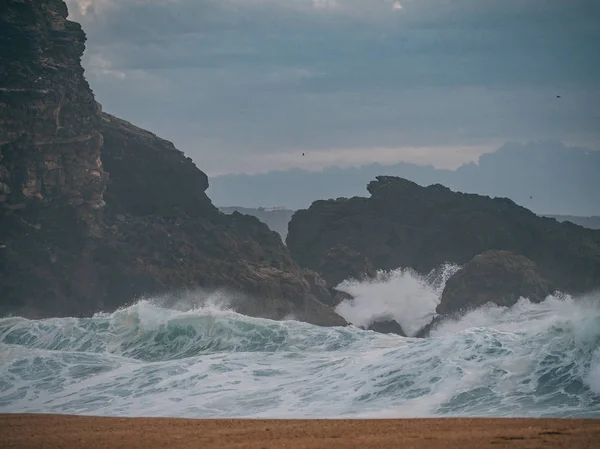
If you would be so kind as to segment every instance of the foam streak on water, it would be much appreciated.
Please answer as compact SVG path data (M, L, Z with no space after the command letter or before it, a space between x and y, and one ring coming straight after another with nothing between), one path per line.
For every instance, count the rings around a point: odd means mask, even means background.
M127 416L312 418L326 417L527 416L600 417L600 296L579 299L550 297L543 304L532 304L524 299L512 308L487 307L471 312L460 320L441 325L429 339L414 339L363 331L356 327L324 328L293 321L278 322L247 317L213 307L183 312L161 308L146 300L116 312L83 319L67 318L32 321L20 318L0 318L0 413L35 412ZM403 325L422 318L437 305L430 293L439 287L423 285L427 293L416 287L412 295L395 295L396 301L381 299L390 283L411 285L410 273L400 272L374 283L357 285L365 302L371 294L374 308L384 307L397 313L403 309ZM429 311L413 297L430 298Z

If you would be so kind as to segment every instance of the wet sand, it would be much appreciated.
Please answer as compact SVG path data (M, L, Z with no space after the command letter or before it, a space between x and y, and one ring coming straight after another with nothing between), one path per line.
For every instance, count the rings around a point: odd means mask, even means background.
M60 448L64 449L129 448L143 449L162 448L176 449L183 448L221 449L236 448L280 448L297 449L320 448L334 449L361 448L444 449L517 448L593 448L600 449L600 420L526 419L413 419L391 420L208 420L125 418L106 418L54 415L0 415L0 447L5 448Z

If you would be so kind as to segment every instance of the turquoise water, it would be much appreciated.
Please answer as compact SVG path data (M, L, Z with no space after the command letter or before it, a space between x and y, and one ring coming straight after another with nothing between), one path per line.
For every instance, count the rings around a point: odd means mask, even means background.
M459 320L443 324L428 339L414 339L365 331L353 326L346 328L324 328L294 321L279 322L248 317L214 307L187 311L167 310L145 300L111 314L100 314L90 318L61 318L33 321L16 317L0 319L0 413L57 413L122 416L311 418L468 416L577 417L600 417L600 297L578 299L549 297L543 304L532 304L524 299L512 308L487 307L472 312ZM404 307L407 319L411 307ZM372 290L381 293L381 284ZM405 295L397 296L406 303Z

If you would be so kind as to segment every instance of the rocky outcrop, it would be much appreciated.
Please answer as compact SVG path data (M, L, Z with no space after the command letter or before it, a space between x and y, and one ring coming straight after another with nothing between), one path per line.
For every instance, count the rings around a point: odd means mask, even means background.
M521 297L526 298L533 302L541 302L554 291L550 282L541 276L535 264L530 260L523 256L506 251L488 251L476 256L452 276L447 281L439 304L435 312L441 315L450 315L476 308L489 303L501 306L513 306Z
M361 254L342 245L338 245L326 251L315 270L323 281L323 286L327 292L327 296L319 298L321 301L330 306L336 308L342 301L353 300L353 298L350 294L336 289L339 284L348 279L363 280L367 278L374 278L377 273L370 260Z
M320 274L329 286L333 287L350 278L359 280L365 278L370 278L375 277L377 273L371 261L362 254L347 247L342 245L338 245L327 250L324 254L315 270Z
M387 334L394 334L406 337L406 335L400 324L393 320L389 320L387 321L379 321L372 324L368 329L377 332Z
M105 169L110 175L109 187L104 196L107 206L107 211L113 215L127 213L139 216L157 215L164 217L186 216L190 217L213 216L219 215L205 192L208 188L208 177L187 157L170 142L107 113L102 113L101 132L104 138L104 146L102 152L102 159Z
M184 288L226 289L232 292L244 292L243 299L233 294L235 309L249 315L280 319L290 316L317 324L346 324L343 320L316 298L325 300L330 296L323 282L315 272L301 269L293 260L278 234L254 217L237 213L225 215L214 206L204 192L208 186L207 178L195 165L170 143L125 121L104 113L101 131L105 138L102 157L110 178L106 192L106 210L104 216L105 236L98 249L105 261L102 282L107 289L105 296L115 302L107 307L112 308L141 293L165 293Z
M0 314L13 313L30 317L87 315L102 310L111 310L143 296L163 294L163 302L179 301L183 293L200 288L204 291L227 290L232 307L242 313L277 319L291 317L322 325L342 325L346 322L318 299L326 300L331 296L322 279L310 270L300 268L293 260L279 236L255 218L235 213L229 216L217 211L205 193L208 186L207 176L169 142L116 117L103 114L83 76L80 60L86 39L79 25L67 20L67 8L61 0L8 0L7 7L0 10L0 189Z
M314 202L309 209L297 211L290 222L287 244L297 263L317 271L326 252L337 245L342 245L368 258L376 269L390 270L400 267L411 267L421 273L426 273L447 262L463 265L477 255L488 250L506 250L522 255L534 262L543 278L551 280L557 289L571 293L585 292L600 286L600 232L539 216L507 199L453 192L441 185L423 187L404 179L393 177L379 177L368 185L371 198L358 197Z

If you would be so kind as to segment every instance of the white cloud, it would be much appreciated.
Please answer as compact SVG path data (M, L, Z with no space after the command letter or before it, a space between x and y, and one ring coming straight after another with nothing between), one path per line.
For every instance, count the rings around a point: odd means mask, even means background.
M226 174L234 172L252 174L265 173L272 170L283 170L293 167L301 168L313 171L318 171L326 167L336 166L341 168L356 167L375 162L385 165L391 165L400 162L407 162L422 165L433 164L436 168L445 169L455 169L464 163L476 162L482 154L494 151L500 144L495 142L485 145L445 145L425 147L364 147L358 148L308 149L299 149L295 152L239 155L243 160L243 170L238 168L229 170L225 167L217 165L213 167L208 163L203 164L203 169L211 176Z

